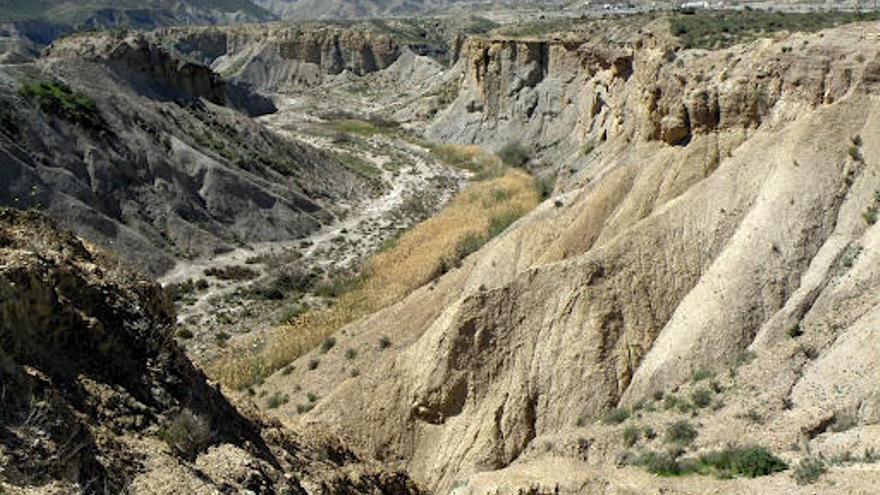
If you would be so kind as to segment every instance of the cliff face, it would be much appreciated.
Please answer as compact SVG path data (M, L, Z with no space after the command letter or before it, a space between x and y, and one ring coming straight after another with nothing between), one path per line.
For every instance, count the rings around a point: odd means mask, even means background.
M538 41L474 38L467 41L456 69L460 72L461 96L431 124L428 134L438 141L485 144L497 148L508 142L538 143L539 149L553 148L555 160L563 159L558 150L570 152L619 137L641 141L661 141L671 145L686 145L694 136L724 130L757 128L780 100L793 100L814 105L836 101L851 88L853 74L848 63L835 63L827 53L800 54L789 52L753 57L746 51L729 50L722 59L695 51L678 53L660 25L621 36L615 40L563 39Z
M70 234L61 232L41 215L0 209L0 374L4 402L0 414L0 489L5 493L66 493L207 494L211 493L306 494L320 487L321 493L385 493L399 495L420 493L407 477L363 462L336 440L321 433L293 434L253 412L236 409L192 364L173 340L174 312L159 286L115 265L106 256Z
M275 92L296 87L319 85L327 77L347 71L360 76L385 69L400 57L401 47L390 35L332 26L308 25L270 25L255 26L248 25L217 28L176 28L157 31L153 34L156 40L169 45L172 49L193 57L211 66L226 77L245 82L265 92Z
M303 357L291 375L272 377L270 388L333 389L302 421L340 428L384 459L401 462L418 479L441 491L457 487L459 494L525 489L535 484L574 493L766 493L767 482L657 481L631 468L617 469L625 426L662 432L673 420L692 420L699 433L692 451L715 450L729 443L766 445L794 464L811 450L828 456L879 446L876 392L863 384L879 379L876 348L863 345L876 314L878 232L876 214L880 176L873 172L880 125L877 116L877 51L859 43L877 24L847 26L815 35L789 35L712 52L682 50L648 31L602 47L587 42L471 40L460 62L462 93L429 129L436 139L499 145L514 140L539 143L560 173L557 195L431 286L414 292L407 300L348 327L338 335L335 349L355 348L372 369L356 377L348 377L342 350L321 355L321 375L304 371L317 354ZM674 406L700 388L694 376L715 375L713 408L689 410ZM858 468L859 476L833 476L836 493L864 489L877 479L871 468ZM613 407L638 409L638 417L616 427L600 420ZM776 475L770 493L802 493L788 475ZM640 442L639 449L660 451L666 447L662 436ZM852 420L841 430L827 426L842 417ZM382 337L394 343L390 350L376 344Z
M158 45L139 35L106 33L67 37L52 45L48 51L48 58L67 59L79 59L107 66L130 83L154 90L154 98L171 99L178 95L196 99L203 98L218 105L224 105L226 101L226 86L221 77L205 65L185 61L174 57Z

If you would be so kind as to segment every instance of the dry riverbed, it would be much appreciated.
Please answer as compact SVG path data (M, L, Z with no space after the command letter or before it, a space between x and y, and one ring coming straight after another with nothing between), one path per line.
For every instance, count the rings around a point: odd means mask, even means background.
M205 363L215 358L238 339L257 337L274 326L309 308L328 304L357 274L363 260L415 224L433 215L467 183L466 174L441 162L425 147L397 132L374 132L375 127L345 118L319 117L310 112L310 102L291 97L278 97L279 112L261 119L266 126L283 135L338 154L354 170L380 183L380 193L359 203L333 205L333 210L339 212L334 221L306 238L287 241L253 244L207 259L183 260L160 280L176 299L180 324L179 339L194 359Z

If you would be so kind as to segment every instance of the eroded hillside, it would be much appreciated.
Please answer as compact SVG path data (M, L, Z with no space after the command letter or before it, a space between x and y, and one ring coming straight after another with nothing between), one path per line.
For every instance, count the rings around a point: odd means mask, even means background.
M160 47L138 35L110 34L64 39L34 63L3 67L2 80L4 87L0 147L5 165L0 203L21 208L42 207L71 228L113 250L119 256L157 274L172 268L175 258L212 255L247 243L303 237L335 217L332 202L368 196L377 190L377 184L351 170L334 155L282 139L247 117L275 110L270 100L234 83L225 82L207 67L173 58Z
M799 463L821 455L832 468L823 492L868 493L877 473L870 467L877 444L876 347L870 344L874 309L877 193L880 189L875 162L877 53L869 42L878 25L856 24L814 34L786 34L714 51L682 50L663 20L602 32L589 39L472 38L461 51L459 96L429 128L435 139L500 146L515 139L531 145L558 175L557 194L454 270L399 303L347 327L330 348L318 349L267 381L267 391L310 391L321 398L310 412L296 411L295 400L277 412L289 424L320 424L336 430L440 492L477 493L500 489L512 492L534 485L573 493L751 493L809 493L791 477ZM716 481L709 477L664 480L627 466L676 446L672 461L681 463L730 446L764 446L792 468L765 480ZM677 420L688 426L666 431ZM358 365L358 377L345 371Z

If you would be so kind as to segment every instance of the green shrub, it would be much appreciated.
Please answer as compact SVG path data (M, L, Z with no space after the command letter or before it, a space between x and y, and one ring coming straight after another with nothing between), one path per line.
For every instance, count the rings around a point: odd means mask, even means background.
M813 457L803 459L794 470L793 477L798 484L801 485L811 484L817 481L827 470L825 462L821 458Z
M178 330L176 334L178 338L185 339L192 339L194 336L193 332L188 328L184 327Z
M640 440L641 436L641 430L633 426L625 428L622 435L624 444L627 448L634 446Z
M873 225L877 223L878 219L878 207L875 205L873 205L868 207L862 216L868 225Z
M790 338L797 338L803 335L803 332L801 328L800 323L798 323L788 329L787 334Z
M861 162L863 159L860 150L857 146L851 146L848 150L848 154L853 161Z
M205 270L205 275L214 277L223 280L229 280L240 281L253 280L259 276L258 272L245 266L239 266L233 265L220 268L216 267Z
M209 419L203 416L197 415L186 408L175 416L160 432L159 436L175 453L183 458L191 461L195 459L200 452L204 451L210 443L213 436Z
M308 369L310 370L314 370L318 368L320 364L320 361L316 359L313 359L308 362Z
M607 424L614 425L621 424L629 418L630 414L629 410L625 408L615 408L607 413L603 419L603 422Z
M281 406L287 404L289 401L289 396L286 394L280 394L279 392L275 392L267 399L266 403L268 409L276 409Z
M336 345L336 339L332 337L329 337L323 341L320 348L320 352L323 354L327 353L330 350Z
M389 348L392 344L390 339L386 336L382 336L379 338L378 345L379 349L382 350Z
M586 143L583 146L581 151L582 153L585 157L590 155L595 150L596 146L594 141L591 140Z
M670 424L667 428L665 436L665 441L668 443L684 446L690 445L695 440L698 435L697 431L687 420L681 420Z
M676 456L672 453L666 453L646 452L634 461L636 464L644 467L649 472L661 476L679 476L687 472L686 466L679 462Z
M42 82L34 84L26 84L21 88L20 93L23 97L36 101L38 105L43 112L57 116L83 127L95 130L107 130L108 126L94 100L83 94L74 91L64 83L58 82Z
M307 395L307 399L310 403L314 403L317 402L318 398L318 396L313 392L308 392Z
M357 350L353 349L354 348L350 348L345 351L345 355L346 359L351 360L352 360L356 359L358 354Z
M712 391L708 389L704 388L700 388L692 393L691 398L694 405L699 408L703 408L708 407L711 403L713 395Z
M715 375L709 369L702 368L694 371L692 378L692 382L696 383L697 382L705 380L713 377Z
M737 476L752 478L768 475L788 469L787 464L763 447L731 447L720 451L702 455L699 460L700 470L714 472L718 477L727 478Z

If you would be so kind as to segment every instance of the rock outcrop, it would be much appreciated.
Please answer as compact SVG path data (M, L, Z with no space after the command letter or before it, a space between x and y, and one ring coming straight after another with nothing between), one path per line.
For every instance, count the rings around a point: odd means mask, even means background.
M4 209L0 211L0 388L0 489L5 493L84 493L181 494L248 493L262 494L355 493L419 494L419 490L405 475L386 471L361 459L337 440L320 432L292 433L252 411L237 408L193 366L173 340L174 311L158 285L128 271L71 234L59 231L41 215Z

